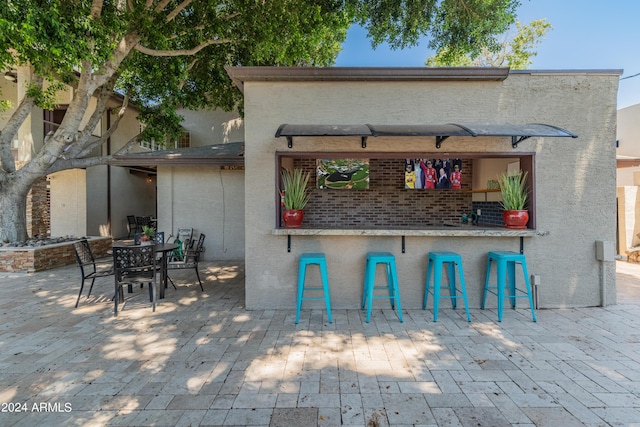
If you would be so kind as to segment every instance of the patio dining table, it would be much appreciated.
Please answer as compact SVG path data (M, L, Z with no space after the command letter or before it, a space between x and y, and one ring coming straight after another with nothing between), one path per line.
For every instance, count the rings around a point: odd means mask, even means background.
M160 266L161 277L159 289L159 298L163 299L165 295L165 290L167 286L168 279L167 270L169 255L174 250L178 248L178 245L174 243L164 243L160 244L155 244L155 250L157 253L161 253ZM115 247L132 246L132 243L116 242L111 246Z

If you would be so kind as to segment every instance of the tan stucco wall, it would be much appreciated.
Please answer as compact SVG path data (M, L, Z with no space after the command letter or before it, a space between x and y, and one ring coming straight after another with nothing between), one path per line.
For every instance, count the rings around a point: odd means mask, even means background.
M640 172L640 168L630 167L626 168L617 168L616 173L616 180L618 187L621 187L633 185L639 185L640 183L637 178Z
M234 260L243 259L245 254L244 213L244 170L221 170L219 166L188 165L186 166L158 166L158 231L165 231L165 238L171 233L176 234L179 228L190 227L194 229L194 237L202 233L206 234L204 260Z
M640 239L638 235L640 232L640 197L639 191L640 187L636 186L617 187L618 219L618 253L624 255L629 248L640 246Z
M618 110L617 114L617 134L616 138L619 142L619 146L617 149L617 155L637 158L640 157L640 104L637 104ZM617 170L617 186L620 187L626 186L639 185L640 183L634 180L634 176L640 174L640 167L632 167L628 168L621 168Z
M79 169L73 169L55 173L50 176L51 215L51 236L72 236L81 237L87 235L87 214L86 171Z
M186 131L190 132L191 138L191 146L201 146L233 142L240 142L244 140L244 123L237 112L227 112L220 110L204 110L198 111L182 110L178 110L177 113L183 116L182 126Z
M619 109L617 113L617 131L616 138L619 142L619 146L617 149L617 154L620 155L634 157L640 157L640 104L636 104L625 108Z
M5 100L9 100L12 104L12 108L6 111L0 112L0 128L3 128L13 112L14 112L17 104L18 94L18 82L11 82L3 78L0 78L0 99ZM1 72L4 74L4 71Z
M487 181L491 180L495 180L498 175L507 171L507 165L510 163L520 161L517 159L491 158L493 159L474 159L473 164L474 172L472 186L473 190L487 189ZM475 193L471 196L473 201L500 201L502 196L497 192L488 192L486 193Z
M96 216L105 219L105 208L107 201L107 194L105 184L109 172L111 183L111 198L110 202L111 214L111 229L113 237L126 237L128 232L126 215L144 216L149 215L156 215L156 181L154 175L151 182L147 182L146 174L132 174L128 168L117 166L111 166L108 173L106 167L90 168L92 182L100 190L95 197L99 197L104 203L92 205L90 209L99 210L102 206L102 211L95 212ZM110 153L115 153L140 132L140 125L137 119L138 111L130 107L120 123L117 130L110 139ZM105 117L102 122L103 133L107 128L107 121ZM146 151L138 146L132 150L133 152ZM107 146L102 146L102 153L106 154ZM102 225L102 220L97 224L93 224L93 227ZM115 102L109 106L116 106Z
M408 308L420 308L422 299L427 253L431 250L456 250L463 256L470 306L479 308L487 250L519 250L518 238L406 238L407 253L401 254L401 237L292 237L292 250L287 253L287 238L271 234L276 222L275 151L353 151L363 153L378 151L420 151L453 157L458 152L508 152L512 150L509 138L449 138L441 150L435 150L434 137L412 138L369 138L366 149L361 148L359 138L295 138L293 149L287 149L285 138L275 139L275 131L281 123L335 124L490 123L547 123L562 127L579 135L578 139L532 138L521 143L515 151L536 152L537 227L549 235L524 239L530 273L541 277L539 300L541 307L572 307L601 305L601 283L605 304L615 303L615 269L612 261L606 265L604 278L601 263L595 260L595 240L615 241L615 157L616 95L619 75L614 73L511 74L504 82L419 82L244 82L247 187L245 191L246 305L250 310L275 307L294 309L298 256L304 252L322 251L327 255L333 306L337 308L354 308L360 305L366 251L391 251L397 255L402 304ZM313 302L305 302L305 307L313 307Z

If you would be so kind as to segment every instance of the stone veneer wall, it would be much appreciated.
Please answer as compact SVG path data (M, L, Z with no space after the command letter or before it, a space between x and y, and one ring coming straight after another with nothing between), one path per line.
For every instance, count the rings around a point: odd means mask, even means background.
M46 270L76 263L72 242L63 243L34 248L0 248L0 272L33 272ZM111 237L89 238L90 246L95 257L98 258L107 255L107 251L111 249L113 239Z
M305 209L304 226L314 228L330 228L402 227L461 225L461 214L472 212L472 194L462 192L471 189L471 160L463 160L463 171L464 175L462 191L450 190L405 189L404 184L404 159L369 159L370 173L369 190L337 190L327 189L321 190L316 188L316 159L294 159L294 167L312 172L309 187L313 188L310 201Z
M50 232L50 206L48 194L48 182L47 178L42 178L33 185L27 197L26 215L27 229L28 235L32 237L36 235L49 236Z

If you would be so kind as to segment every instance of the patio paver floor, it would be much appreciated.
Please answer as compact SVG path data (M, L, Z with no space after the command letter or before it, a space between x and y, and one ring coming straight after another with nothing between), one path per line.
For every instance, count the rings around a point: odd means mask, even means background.
M206 292L201 292L192 271L172 273L179 290L170 288L153 314L145 290L137 290L115 319L112 314L112 278L98 279L91 297L74 309L79 273L76 265L32 274L0 274L0 426L70 425L157 426L235 425L249 426L514 426L573 426L640 425L640 266L617 262L618 305L602 308L537 310L538 322L532 323L528 309L506 310L502 324L497 322L495 310L471 310L472 323L467 323L462 310L441 309L435 325L430 310L406 310L402 324L391 310L374 310L371 323L366 325L362 310L333 310L333 324L329 324L323 309L303 309L299 326L294 324L296 309L248 311L244 310L244 266L237 262L206 262L201 270Z

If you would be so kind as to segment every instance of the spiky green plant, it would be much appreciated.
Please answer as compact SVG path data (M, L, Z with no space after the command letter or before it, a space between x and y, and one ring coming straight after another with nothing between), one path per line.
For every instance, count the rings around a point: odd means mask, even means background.
M282 173L282 178L284 194L284 207L288 210L297 210L304 209L309 200L310 196L307 189L307 184L310 178L310 173L299 169L295 169L291 171L285 168Z
M155 234L156 232L155 227L143 225L142 228L143 235L147 237L149 240L153 240L155 238Z
M520 171L516 174L512 174L504 173L498 176L498 181L502 198L501 204L504 210L524 210L528 198L528 194L526 186L527 172Z

